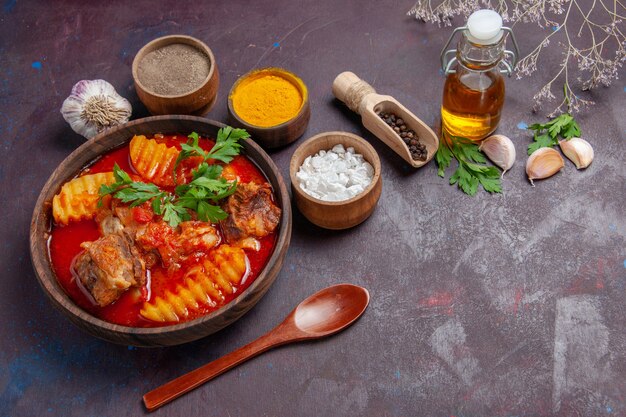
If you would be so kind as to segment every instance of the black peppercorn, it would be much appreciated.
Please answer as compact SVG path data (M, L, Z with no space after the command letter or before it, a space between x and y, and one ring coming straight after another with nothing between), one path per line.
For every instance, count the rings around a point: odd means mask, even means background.
M419 137L415 131L408 128L403 119L392 113L386 113L381 111L377 114L387 125L391 127L394 131L408 147L412 159L415 160L426 161L428 152L425 146L419 141Z

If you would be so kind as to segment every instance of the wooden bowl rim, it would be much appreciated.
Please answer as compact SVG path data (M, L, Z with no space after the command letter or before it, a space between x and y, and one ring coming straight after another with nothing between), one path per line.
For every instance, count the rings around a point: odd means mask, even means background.
M194 37L187 35L168 35L154 39L146 44L138 51L133 60L132 67L132 76L135 83L145 92L157 98L172 99L178 99L187 97L198 92L209 83L216 69L216 61L212 50L202 41ZM207 76L197 88L183 94L175 95L166 95L158 94L141 83L138 76L138 66L140 62L149 52L158 49L160 42L171 40L175 41L182 40L188 42L178 42L188 45L193 46L203 51L209 57L210 68ZM164 46L174 44L177 42L171 42Z
M309 102L308 87L300 77L294 73L281 67L265 67L250 70L237 79L229 91L227 103L229 113L242 125L247 129L255 130L262 133L269 132L285 128L291 125L305 113L309 107ZM280 124L266 127L255 125L245 121L236 113L233 106L232 97L235 90L247 78L262 72L272 72L283 75L283 73L294 80L286 79L291 83L301 92L303 101L298 113L291 118Z
M52 186L56 171L67 161L79 155L81 150L101 140L113 132L144 123L161 120L181 120L194 121L211 125L218 128L226 127L223 123L202 117L182 115L161 115L138 119L116 126L101 133L85 142L64 159L50 175L38 197L31 221L30 254L37 279L48 295L53 298L58 307L68 312L73 317L97 327L128 336L162 335L168 333L175 333L181 330L200 325L237 307L236 299L245 299L247 293L252 292L260 286L271 266L279 260L282 245L289 246L292 216L290 198L280 171L266 152L251 139L246 140L244 147L248 145L258 152L276 175L280 189L275 191L280 194L283 203L279 233L277 237L273 253L253 283L229 303L210 313L192 320L177 324L155 327L132 327L111 323L96 317L76 304L63 289L55 274L48 254L42 263L44 267L43 272L35 266L35 253L41 244L41 236L34 237L33 230L37 226L39 216L43 215L44 210L51 210L51 204L47 205L44 196ZM126 141L109 148L102 153L107 152L129 142ZM71 176L58 180L62 186ZM56 280L57 287L49 280ZM46 278L40 277L40 272L44 274ZM47 238L43 244L47 247ZM89 164L93 159L84 163ZM78 173L73 171L72 176ZM43 253L48 253L46 248ZM46 230L38 232L46 233Z
M372 192L376 185L380 181L381 175L381 164L380 159L376 151L370 143L363 138L353 133L341 131L330 131L320 133L308 139L300 145L294 152L290 161L290 175L291 183L293 187L299 195L312 202L322 206L340 206L349 204L357 201L363 198L367 195ZM303 149L310 144L319 141L320 139L330 135L347 137L353 139L357 142L362 144L365 148L369 150L374 157L374 161L371 161L364 155L365 160L371 164L374 169L374 176L371 182L364 191L349 199L340 201L325 201L314 197L303 191L300 187L296 174L301 166L297 166L296 156L299 150ZM304 159L308 156L313 156L308 154ZM349 147L344 144L344 147Z

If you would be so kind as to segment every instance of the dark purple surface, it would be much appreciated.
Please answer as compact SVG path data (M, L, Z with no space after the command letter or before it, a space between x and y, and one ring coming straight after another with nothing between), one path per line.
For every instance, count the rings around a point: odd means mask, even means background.
M438 123L442 85L438 55L451 29L417 23L405 15L413 1L289 1L173 2L27 2L8 0L0 11L0 135L2 139L0 222L2 276L0 290L0 416L137 416L145 412L140 400L144 392L255 339L281 321L301 299L328 285L346 281L368 287L372 298L370 308L355 326L325 341L283 347L248 362L158 411L155 415L180 416L626 416L626 239L624 145L626 88L623 79L592 94L597 106L579 117L584 136L594 145L596 159L588 170L578 172L568 160L562 173L531 188L524 175L525 148L532 137L519 126L545 120L530 112L534 92L548 80L548 71L540 71L531 78L507 80L507 99L499 132L510 136L517 145L517 163L504 179L504 194L468 197L437 176L434 161L416 172L360 126L359 117L334 101L330 87L335 75L349 69L371 83L382 94L391 94L431 125ZM28 257L29 220L40 189L57 164L82 142L58 114L61 104L77 80L104 78L134 104L133 118L147 115L132 86L131 62L139 48L156 37L177 32L198 37L211 47L219 63L221 83L217 105L208 117L225 122L227 92L237 77L253 68L274 65L295 71L309 85L312 115L305 138L326 130L345 130L365 136L380 154L383 167L383 194L371 219L350 231L334 232L317 229L295 211L292 244L282 273L262 301L238 322L214 336L184 346L159 349L139 349L109 344L84 334L51 307L38 285ZM516 28L521 49L527 52L544 34L533 25ZM271 154L287 180L290 156L301 141ZM557 62L542 61L541 68L553 69Z

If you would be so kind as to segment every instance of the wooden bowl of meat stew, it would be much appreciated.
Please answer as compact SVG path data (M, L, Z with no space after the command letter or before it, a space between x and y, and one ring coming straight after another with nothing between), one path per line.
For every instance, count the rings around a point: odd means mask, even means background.
M251 134L252 138L265 148L270 149L282 147L287 145L295 141L302 136L308 125L311 114L307 87L304 83L298 76L291 72L281 68L269 67L271 68L255 69L245 74L238 79L230 90L228 101L228 105L229 123L234 126L246 129ZM302 103L297 113L291 118L279 124L270 126L262 126L256 125L247 121L238 114L233 103L233 95L236 90L255 78L268 75L279 77L289 82L299 93L302 99Z
M52 200L64 183L73 178L84 168L102 155L125 144L135 135L152 135L158 133L174 133L187 134L194 132L206 137L215 138L222 124L199 117L189 116L156 116L138 120L110 129L82 145L63 161L46 182L36 204L31 222L30 239L31 258L39 283L54 306L58 308L77 326L93 335L114 343L139 346L164 346L181 344L207 336L234 322L254 306L270 287L281 269L290 241L292 221L289 196L279 171L267 154L252 140L243 141L242 153L260 169L273 189L274 203L282 210L276 232L273 250L254 281L237 296L214 311L189 321L157 327L131 327L112 323L99 318L80 307L66 292L55 275L48 246L52 228Z
M300 145L293 154L290 163L290 174L292 193L296 205L302 214L312 223L323 228L337 230L351 228L365 221L373 212L381 195L382 187L381 166L379 157L373 147L361 137L347 132L325 132L312 137ZM371 183L359 194L344 201L326 201L313 197L302 190L296 174L306 158L317 153L321 150L328 150L341 143L345 148L352 147L357 154L363 155L364 159L371 164L374 169L374 175Z
M209 112L215 103L219 87L219 72L216 60L212 51L205 43L195 38L184 35L169 35L152 40L138 51L132 65L132 73L137 94L150 113L154 115L182 114L189 115L203 115ZM192 75L201 73L202 79L195 80ZM168 57L163 51L169 52L174 57ZM154 56L155 62L149 65ZM209 71L205 71L207 63ZM181 50L171 50L177 47ZM176 57L176 52L182 56ZM169 68L168 63L174 67Z

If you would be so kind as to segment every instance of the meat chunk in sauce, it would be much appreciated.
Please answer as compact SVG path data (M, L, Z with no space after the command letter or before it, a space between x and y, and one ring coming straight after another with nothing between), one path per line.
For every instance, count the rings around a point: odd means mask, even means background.
M141 207L130 208L129 206L118 205L114 207L113 212L123 227L125 232L131 239L135 240L137 236L143 232L152 219L152 215L145 217L142 215L138 216L137 213L143 213L147 211Z
M113 233L104 236L93 242L86 242L81 245L85 250L76 258L74 269L82 285L91 295L97 304L102 307L110 304L117 300L128 288L145 285L146 273L145 264L134 247L128 239L119 234Z
M97 220L99 224L99 228L102 235L117 234L121 234L124 230L124 226L121 222L119 218L112 215L109 211L106 215L102 215L96 216L96 220Z
M223 207L228 214L228 218L221 222L222 230L225 238L228 243L234 243L239 241L248 237L254 237L258 238L266 236L275 230L279 222L281 211L272 200L272 192L269 184L242 183L238 185L235 193L229 197Z
M161 221L149 223L142 232L137 234L136 241L140 248L144 251L148 253L156 251L160 257L163 264L167 269L172 268L177 269L181 262L194 255L208 252L220 243L220 238L216 229L209 223L198 221L190 221L182 222L177 229L173 229L166 222Z
M175 230L162 220L156 220L152 211L141 206L132 208L126 205L117 204L108 212L104 212L96 218L104 235L112 233L120 234L128 238L141 254L148 269L160 262L165 267L169 269L178 269L183 261L192 256L208 252L219 244L221 239L216 228L209 223L198 221L190 221L182 222Z

